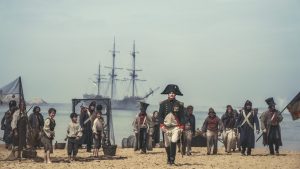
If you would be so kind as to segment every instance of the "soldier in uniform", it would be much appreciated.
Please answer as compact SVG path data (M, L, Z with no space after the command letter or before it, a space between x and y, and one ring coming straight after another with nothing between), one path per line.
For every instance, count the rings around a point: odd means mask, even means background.
M176 99L176 95L182 96L183 95L180 91L177 85L171 84L169 84L161 94L167 94L169 98L165 100L160 103L159 113L161 121L160 124L161 129L163 133L163 137L165 146L165 148L167 155L167 164L173 165L175 160L176 152L176 142L180 139L182 132L184 128L185 121L184 114L184 107L183 103L177 100Z
M279 124L283 119L282 115L280 114L278 110L276 110L275 105L276 105L273 98L272 97L265 100L268 105L269 110L263 113L260 118L261 122L261 129L263 132L263 142L264 146L267 145L269 146L269 150L271 155L274 155L274 144L275 146L275 150L276 154L279 154L279 146L282 146L281 133L280 126Z
M17 105L16 101L14 100L13 100L9 102L9 110L6 112L1 121L1 130L4 130L3 139L5 143L5 147L8 149L10 149L12 144L12 131L11 124L14 112L16 111Z
M142 154L146 153L147 146L148 142L147 140L149 132L150 126L152 126L152 122L151 118L147 115L146 111L149 104L142 102L140 102L140 112L135 119L133 123L134 130L136 138L135 146L134 150L136 151L140 149Z
M252 103L248 100L247 100L244 105L244 107L241 111L240 109L240 115L236 123L238 128L240 132L240 145L242 148L241 155L246 155L245 152L247 147L247 155L251 155L251 149L254 148L255 144L255 137L254 132L256 128L256 133L259 134L259 123L257 115L257 109L252 109ZM255 124L255 129L254 126L254 122Z

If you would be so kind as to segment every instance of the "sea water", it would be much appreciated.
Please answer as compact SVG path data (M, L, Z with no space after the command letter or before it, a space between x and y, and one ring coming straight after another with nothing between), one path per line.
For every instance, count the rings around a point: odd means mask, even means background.
M117 110L112 110L113 124L115 140L117 145L121 145L122 139L134 134L133 129L132 123L138 112L139 111ZM64 142L66 135L67 126L70 121L70 114L72 110L72 104L49 104L44 106L40 106L42 114L44 118L48 117L48 112L47 112L50 107L54 107L57 111L55 119L56 120L55 135L55 141L60 142ZM290 150L300 151L300 133L299 135L300 127L300 120L293 121L289 113L284 113L283 115L284 119L281 124L281 128L283 145L283 149ZM194 114L196 118L196 128L201 128L204 121L207 116L207 111L199 111L195 110ZM8 106L0 106L0 117L2 120L3 114L8 110ZM147 111L150 116L154 110L158 110L158 106L150 106ZM263 147L262 142L262 138L256 143L256 147ZM217 116L221 117L224 112L217 112ZM4 136L3 135L3 130L0 131L0 137ZM259 110L259 116L264 110ZM28 115L32 113L32 108L28 113ZM79 111L75 113L80 114ZM256 134L256 139L258 136Z

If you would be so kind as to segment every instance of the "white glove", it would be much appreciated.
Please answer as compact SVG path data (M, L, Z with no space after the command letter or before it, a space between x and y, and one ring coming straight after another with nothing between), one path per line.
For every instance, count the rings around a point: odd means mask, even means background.
M266 133L268 131L265 129L263 129L263 133Z

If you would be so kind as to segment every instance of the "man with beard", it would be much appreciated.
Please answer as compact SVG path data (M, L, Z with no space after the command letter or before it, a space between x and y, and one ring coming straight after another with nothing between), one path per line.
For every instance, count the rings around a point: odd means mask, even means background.
M176 152L176 144L179 139L180 138L183 131L185 122L184 119L184 107L183 103L177 100L176 99L176 95L182 96L183 95L180 91L177 85L171 84L169 84L161 94L167 94L169 98L165 100L160 103L159 112L160 117L161 121L160 124L163 135L164 142L167 155L167 164L173 165L175 160Z
M91 119L93 114L94 114L96 103L94 100L93 102L91 102L87 110L85 107L82 107L80 117L80 125L83 131L82 142L82 144L86 144L87 146L87 152L91 152L93 139L92 124Z
M245 156L246 155L245 152L247 147L247 154L248 156L251 155L251 149L255 147L255 137L254 132L256 128L256 133L259 134L259 123L257 115L257 109L252 109L252 103L248 100L247 100L244 105L244 107L241 111L240 109L240 115L237 122L237 126L240 131L240 145L242 148L241 155ZM255 124L255 129L254 126L254 122Z
M140 102L140 112L136 118L133 123L134 130L136 137L136 142L134 150L136 151L136 150L140 149L142 154L144 154L146 153L147 145L147 140L149 132L150 126L152 126L152 122L150 117L147 115L146 111L149 104L142 102Z
M12 141L12 131L11 124L13 115L16 109L16 106L17 104L15 100L13 100L9 102L9 110L6 112L1 121L1 130L4 130L3 139L5 143L5 147L8 149L11 149Z
M218 142L218 136L220 136L222 132L223 128L223 125L220 119L216 114L213 108L209 108L208 116L205 120L202 127L201 131L205 133L207 140L207 155L210 155L212 146L213 146L213 155L215 155L217 154Z
M43 116L40 112L40 108L39 106L35 106L33 109L33 113L29 115L29 129L31 134L31 138L29 138L30 142L30 144L31 148L35 149L40 146L40 133L42 130L44 125L44 121Z
M276 110L275 105L276 105L273 98L272 97L265 100L268 105L268 108L269 110L263 113L260 118L261 122L261 129L263 132L263 142L264 146L267 145L269 146L270 155L274 155L274 144L275 146L275 151L278 156L279 152L279 146L282 146L281 134L280 125L279 126L280 123L283 119L282 115L280 114L278 110Z
M224 127L223 138L225 148L225 152L230 153L232 148L233 149L235 150L236 146L236 139L237 131L235 127L236 126L237 116L234 111L231 105L227 105L226 110L226 111L221 118L221 120L223 124Z

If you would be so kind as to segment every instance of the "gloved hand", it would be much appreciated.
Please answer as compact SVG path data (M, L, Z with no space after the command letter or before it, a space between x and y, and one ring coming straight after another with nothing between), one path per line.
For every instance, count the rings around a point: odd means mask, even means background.
M261 132L258 130L256 130L256 133L259 134Z
M266 133L268 131L265 129L264 128L263 133Z

